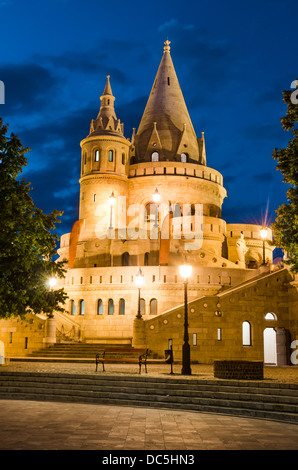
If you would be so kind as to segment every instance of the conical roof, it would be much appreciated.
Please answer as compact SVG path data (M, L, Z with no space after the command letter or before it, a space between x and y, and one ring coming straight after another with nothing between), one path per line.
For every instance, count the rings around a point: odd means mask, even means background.
M150 161L152 153L159 150L159 160L179 160L181 153L187 154L190 160L200 161L200 155L198 142L180 86L173 63L170 52L170 41L166 40L163 54L152 89L145 108L138 130L135 136L136 158L137 161Z
M110 81L110 77L108 74L103 94L100 98L101 102L101 106L96 120L92 120L90 127L90 135L101 134L119 134L123 137L123 125L117 117L115 111L114 104L115 98L112 92Z

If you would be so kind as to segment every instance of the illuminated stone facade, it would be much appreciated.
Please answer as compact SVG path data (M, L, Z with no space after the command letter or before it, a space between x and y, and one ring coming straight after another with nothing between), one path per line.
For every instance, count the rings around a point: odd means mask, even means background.
M67 275L58 287L64 287L68 295L67 313L55 315L57 334L67 339L67 331L75 339L87 342L136 345L140 342L159 354L172 343L176 359L180 358L183 336L184 284L179 272L179 265L192 264L192 274L187 285L190 312L189 325L192 359L203 362L224 358L263 360L262 334L266 324L265 315L272 311L276 317L271 326L292 330L292 339L297 333L295 311L297 289L288 283L293 281L287 270L283 270L280 284L275 285L272 258L273 247L267 242L273 238L269 228L264 244L260 234L261 225L229 224L222 217L222 208L226 194L223 177L218 171L207 166L207 161L204 132L197 138L186 106L171 57L170 43L166 40L162 58L139 126L130 139L124 137L124 126L115 113L115 100L108 75L98 115L91 123L89 135L81 141L81 161L79 218L69 233L61 236L58 259L67 259ZM140 292L140 307L142 315L142 338L135 338L135 319L138 308L138 292L135 280L140 267L144 278L144 283ZM245 321L253 326L253 347L242 344L242 325ZM283 283L291 287L291 297L280 294ZM154 196L158 193L159 201L155 203ZM272 289L265 287L266 278ZM258 297L254 288L261 289Z

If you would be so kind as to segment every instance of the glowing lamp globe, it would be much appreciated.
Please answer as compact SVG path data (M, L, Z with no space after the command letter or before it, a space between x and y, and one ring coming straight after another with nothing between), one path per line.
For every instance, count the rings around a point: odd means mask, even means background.
M186 280L191 276L192 270L192 266L190 265L181 265L179 268L181 276Z

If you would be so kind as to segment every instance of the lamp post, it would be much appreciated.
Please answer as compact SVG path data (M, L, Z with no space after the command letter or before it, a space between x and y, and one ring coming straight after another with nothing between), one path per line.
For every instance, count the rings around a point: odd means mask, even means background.
M54 305L54 297L53 299L54 294L53 292L55 287L57 283L57 279L55 278L50 278L48 282L48 284L50 288L51 294L50 292L50 297L51 303L53 302ZM49 318L53 318L54 316L52 312L48 315Z
M110 210L110 225L109 229L113 230L112 221L112 214L113 206L115 203L116 197L115 199L114 192L112 192L109 198Z
M144 282L144 277L142 273L141 269L140 267L137 276L135 277L135 281L138 288L138 312L136 318L142 318L140 308L140 295L141 287L143 286Z
M181 370L182 375L191 375L190 358L190 350L188 330L188 316L187 293L187 288L188 280L191 275L192 271L192 266L188 265L181 265L180 268L180 273L184 280L184 341L182 351L182 372Z
M266 227L264 227L260 230L260 234L262 241L263 239L263 263L261 264L265 265L266 264L265 255L265 242L267 238L267 231Z

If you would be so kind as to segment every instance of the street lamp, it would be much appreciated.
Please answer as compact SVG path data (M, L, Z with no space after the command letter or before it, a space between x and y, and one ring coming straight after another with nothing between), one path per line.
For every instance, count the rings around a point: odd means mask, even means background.
M135 278L135 282L138 288L138 312L136 318L141 318L140 303L140 295L141 287L143 286L144 282L144 277L142 273L141 269L140 267L138 273Z
M156 204L157 203L160 201L160 195L157 188L156 189L153 195L153 200Z
M191 375L190 358L190 350L188 330L188 316L187 293L187 288L188 280L191 275L192 271L192 266L188 265L181 265L180 268L180 273L184 280L184 342L182 350L182 369L181 373L184 375Z
M51 293L50 294L50 303L53 303L54 305L54 287L55 287L57 283L57 279L56 278L52 278L48 280L48 284L50 288ZM52 318L54 317L53 312L49 312L51 313L47 316L50 318Z
M109 198L110 210L110 225L109 229L113 229L112 222L112 214L113 206L115 203L116 197L115 199L114 192L112 192Z
M53 292L53 290L57 283L57 280L55 278L51 278L48 282L51 289Z
M263 265L267 264L266 263L265 258L265 241L267 238L267 229L268 228L264 227L260 230L260 234L262 241L263 239Z

